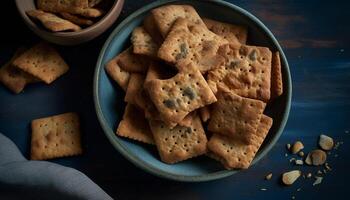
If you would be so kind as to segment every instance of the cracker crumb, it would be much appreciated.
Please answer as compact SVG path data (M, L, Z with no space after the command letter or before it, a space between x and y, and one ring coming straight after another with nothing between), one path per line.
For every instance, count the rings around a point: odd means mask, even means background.
M294 170L287 172L283 173L282 178L282 182L286 185L291 185L300 177L301 173L301 171L299 170Z
M309 178L313 177L312 176L311 172L310 174L309 172L306 177Z
M291 162L292 162L296 160L295 158L292 158L288 161Z
M301 157L305 156L304 155L304 152L302 151L301 151L297 154Z
M262 188L259 190L263 191L267 191L267 189L266 188Z
M302 142L300 141L296 141L291 148L291 153L296 154L301 150L305 147L304 146Z
M323 169L323 173L326 174L327 172L327 170L325 169Z
M291 144L288 143L286 146L289 151L291 147Z
M301 188L299 188L296 190L297 192L301 191Z
M348 134L350 132L347 130L345 130L345 133Z
M297 197L293 196L292 195L291 199L295 199Z
M266 175L265 179L268 180L270 180L272 177L272 173L268 173L270 174Z
M324 150L328 151L332 149L334 145L334 143L333 138L332 138L326 135L322 134L319 137L319 143L318 143L320 147Z
M318 169L317 174L322 175L322 171L320 169L319 171Z
M303 165L304 164L303 160L297 159L299 160L295 160L295 164L298 165Z
M285 157L288 157L288 155L289 154L285 153Z
M332 170L328 163L326 161L325 166L325 168L329 171L331 171Z
M316 179L314 183L313 182L313 186L317 185L321 183L322 183L323 177L315 176L315 180Z

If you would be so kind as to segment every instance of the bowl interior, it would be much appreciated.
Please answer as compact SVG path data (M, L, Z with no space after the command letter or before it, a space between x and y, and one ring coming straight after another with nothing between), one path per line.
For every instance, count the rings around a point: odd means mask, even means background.
M115 133L117 126L122 117L125 105L123 99L125 94L120 87L108 77L104 69L105 64L112 58L130 45L130 35L133 29L141 24L144 17L148 14L150 9L167 3L182 4L191 4L202 17L207 17L225 22L244 25L248 27L249 34L248 39L248 44L263 46L269 47L272 51L280 50L281 54L282 69L284 84L284 94L266 109L266 113L274 119L274 124L253 162L254 163L267 153L281 134L287 119L289 111L291 95L291 85L288 64L282 50L273 36L260 21L245 11L231 4L219 1L163 1L150 4L134 13L125 20L116 28L107 41L100 55L97 65L95 76L94 90L96 110L101 124L106 134L114 146L127 158L138 166L154 174L167 178L184 181L200 181L216 179L230 175L238 171L230 171L226 170L217 162L204 156L188 160L177 164L169 165L160 161L156 148L153 146L143 144L116 136Z

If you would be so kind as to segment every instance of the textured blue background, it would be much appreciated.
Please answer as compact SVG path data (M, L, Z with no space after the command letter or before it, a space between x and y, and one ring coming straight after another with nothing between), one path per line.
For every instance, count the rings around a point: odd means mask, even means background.
M52 160L55 162L81 170L104 189L112 196L119 199L259 199L290 199L293 194L298 199L308 199L312 198L325 199L333 198L344 199L350 194L345 180L350 180L349 167L350 133L344 132L350 129L350 36L350 27L348 23L350 16L350 1L336 1L336 2L309 0L274 0L236 0L231 2L247 10L258 17L275 35L284 49L290 65L293 83L293 99L289 120L283 134L277 144L267 156L250 169L225 179L203 183L180 183L157 178L142 171L124 159L110 144L100 128L95 114L92 97L92 81L95 65L99 51L112 29L124 18L150 1L127 1L120 17L111 29L95 40L86 44L73 47L57 47L71 67L69 72L51 85L35 84L28 86L22 94L14 95L5 88L0 85L0 131L12 139L28 158L30 147L30 120L37 118L70 111L77 111L81 117L85 152L82 156ZM300 180L290 187L284 187L279 184L279 175L289 169L299 168L304 172L315 172L319 169L305 166L296 167L289 163L289 157L285 157L285 144L299 139L306 145L305 152L317 147L317 136L322 133L331 135L335 140L345 142L328 157L333 170L324 176L323 184L312 187L313 180ZM3 4L7 12L0 12L0 19L12 19L3 22L0 40L0 64L5 63L18 46L25 45L29 46L40 40L29 31L17 14L14 2L8 1ZM264 176L271 171L274 175L272 181L265 181ZM260 191L264 187L268 191ZM302 188L298 193L297 188Z

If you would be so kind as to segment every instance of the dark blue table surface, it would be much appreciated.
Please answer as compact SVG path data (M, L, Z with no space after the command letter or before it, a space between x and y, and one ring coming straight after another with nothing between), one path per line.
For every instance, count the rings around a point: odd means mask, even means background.
M230 1L257 16L275 35L284 49L290 65L293 83L293 98L289 120L282 136L268 155L250 169L221 180L202 183L184 183L165 180L146 173L133 165L125 159L114 149L105 136L97 120L93 104L92 89L92 82L95 64L101 47L113 28L132 12L151 1L127 1L120 17L110 29L92 42L72 47L57 47L71 68L68 73L50 85L36 84L28 86L20 95L14 95L1 85L0 90L0 131L13 140L18 146L25 156L29 157L30 147L30 123L32 119L73 111L78 112L81 118L85 154L81 156L51 160L54 162L73 167L85 173L108 193L118 199L272 199L290 199L294 196L298 199L309 199L314 197L320 199L345 199L350 193L346 184L350 177L348 170L350 166L350 132L350 92L350 28L349 24L350 14L350 1L288 0L261 0L257 1L243 0ZM303 166L297 167L289 163L291 156L285 157L286 150L285 145L299 139L305 144L305 153L317 147L317 138L320 133L331 135L336 141L345 143L327 157L333 170L325 175L322 184L312 187L313 179L301 179L290 187L282 187L279 182L281 173L290 169L301 169L304 173L315 172L320 168ZM0 65L9 59L17 47L24 45L29 46L40 40L25 25L17 13L14 3L6 0L1 6L7 10L0 13L2 23L0 36ZM271 181L265 181L264 176L270 172L274 173ZM260 189L267 188L266 192Z

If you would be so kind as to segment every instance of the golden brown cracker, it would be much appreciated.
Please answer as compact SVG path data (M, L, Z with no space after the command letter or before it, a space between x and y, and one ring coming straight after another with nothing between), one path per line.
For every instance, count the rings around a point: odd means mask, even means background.
M34 120L32 122L31 155L31 160L42 160L55 158L67 156L77 155L82 153L81 137L79 119L78 115L75 113L67 113L58 115Z
M162 43L163 43L164 40L159 31L155 23L154 17L151 13L150 15L146 16L143 22L143 26L144 28L149 34L155 42L159 45Z
M217 95L218 101L214 104L212 106L211 116L208 127L208 130L215 133L222 134L235 139L240 140L248 144L252 143L252 137L255 133L261 117L265 108L266 104L264 102L257 100L241 97L232 92L228 91L220 90Z
M142 98L141 95L145 78L145 76L141 74L136 73L132 73L130 76L129 82L128 85L124 99L124 101L132 104L137 106L142 109L146 108L145 107L145 102L139 98Z
M192 6L188 5L166 5L153 9L151 12L153 16L155 23L163 38L166 38L167 35L174 23L178 18L185 18L190 21L197 25L205 26L202 20L196 11Z
M175 64L178 69L182 70L190 63L197 66L199 70L203 73L209 70L214 69L218 67L223 64L224 60L222 56L217 54L219 47L224 44L228 43L228 41L215 34L210 31L204 26L195 24L189 20L182 18L178 18L174 24L164 42L159 49L158 53L158 57L170 63Z
M45 27L50 30L54 32L65 31L78 31L82 29L77 25L67 20L63 19L59 17L54 14L46 12L39 10L31 10L26 12L29 16L40 21L43 25Z
M121 68L128 72L137 73L143 73L147 72L149 61L148 59L140 55L134 54L131 46L129 48L125 50L121 53L118 56L118 63Z
M131 42L133 46L133 53L152 57L156 58L158 52L159 46L145 30L143 27L137 27L133 30L131 38Z
M272 56L271 76L271 99L274 99L283 94L283 86L282 75L281 66L280 55L278 51L276 51Z
M260 120L257 130L252 141L252 144L248 145L238 140L227 137L223 135L215 134L211 137L208 143L208 149L214 153L215 157L219 159L223 163L226 168L231 169L245 169L249 167L258 150L263 142L270 129L272 125L272 118L265 115L263 115Z
M246 44L247 38L247 28L243 26L237 25L221 22L206 18L203 19L203 20L208 29L214 33L220 36L229 41L229 43L237 43Z
M106 71L111 78L118 83L119 86L125 91L127 90L128 84L130 77L130 73L123 70L118 64L118 56L116 56L107 63L105 67Z
M45 82L45 83L49 84L68 71L69 67L62 58L57 51L46 43L39 43L25 52L13 61L13 65L26 72Z
M72 14L65 12L60 13L60 15L65 19L73 23L78 25L89 26L93 24L94 22L92 20L88 19Z
M168 122L178 123L183 120L186 115L196 109L212 103L216 101L216 98L210 89L204 78L196 66L189 65L185 71L180 72L172 78L164 80L160 80L158 79L149 81L146 86L146 88L150 96L150 97L160 113L163 121Z
M170 163L174 163L188 159L206 153L206 149L207 139L205 134L199 117L193 119L191 126L186 127L182 126L177 126L170 130L163 122L151 120L150 125L157 148L160 156L163 162Z
M266 102L270 99L270 88L271 66L271 51L265 47L229 44L221 46L218 52L221 55L225 58L224 65L208 72L207 79L209 85L215 94L216 93L218 84L224 84L238 95L245 97L262 100Z
M143 111L134 106L129 103L128 103L125 109L123 117L123 120L119 123L117 131L117 135L142 142L150 144L154 144L153 136L149 126L148 121L144 118L144 114Z

